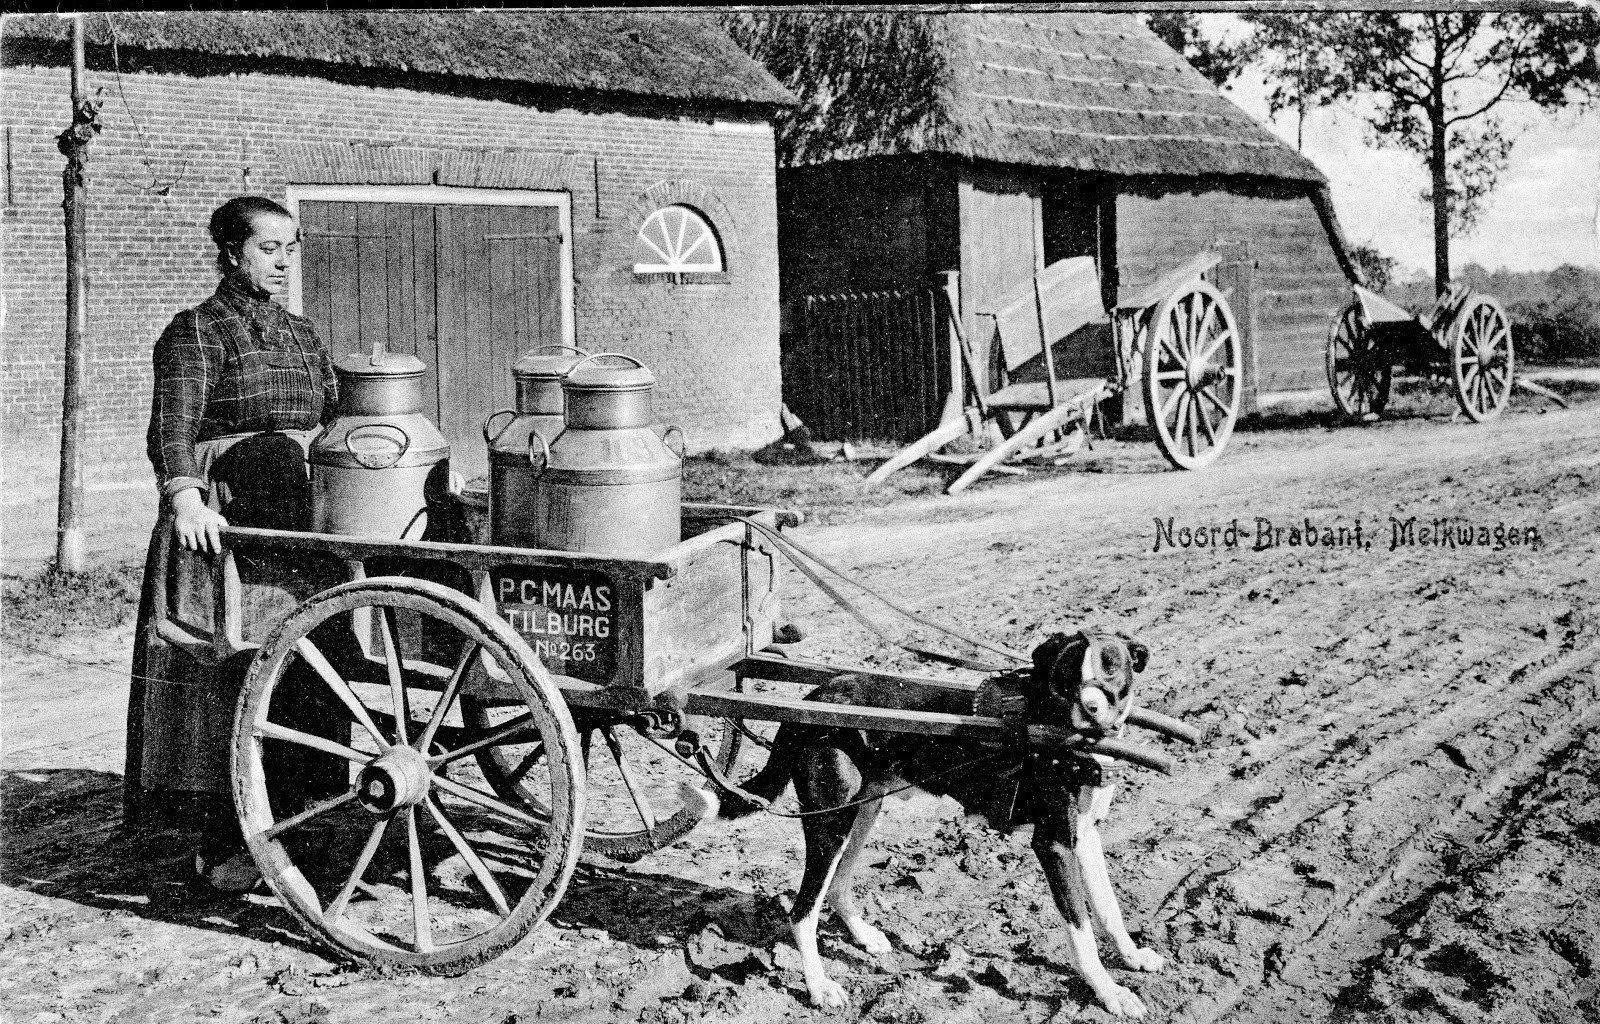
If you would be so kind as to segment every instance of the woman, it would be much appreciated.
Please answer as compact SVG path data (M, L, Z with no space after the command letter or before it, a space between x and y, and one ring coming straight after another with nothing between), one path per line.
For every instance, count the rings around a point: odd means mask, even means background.
M304 457L312 432L334 416L337 385L328 351L309 320L290 313L273 300L287 291L289 270L298 245L298 228L286 208L266 198L246 195L230 200L213 213L209 226L222 279L215 293L196 307L178 313L155 344L153 398L147 445L164 504L147 564L134 653L134 683L130 713L128 785L132 802L140 800L145 773L142 758L147 676L153 677L145 640L158 575L170 571L162 557L168 528L184 549L219 552L219 529L228 524L303 530L309 526L309 494ZM220 890L248 889L258 877L245 851L223 779L215 779L201 800L206 818L195 863L197 874ZM150 677L150 697L170 714L185 690ZM217 713L197 701L175 709L180 717Z

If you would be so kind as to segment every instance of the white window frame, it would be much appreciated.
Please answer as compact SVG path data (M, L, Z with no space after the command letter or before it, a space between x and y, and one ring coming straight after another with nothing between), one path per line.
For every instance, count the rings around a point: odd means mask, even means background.
M660 219L669 210L683 211L704 227L706 234L715 250L717 267L686 265L675 266L665 263L635 263L632 270L637 274L726 274L727 266L725 248L710 218L699 210L685 203L667 203L652 210L635 236L635 244L643 243L660 254L665 255L645 234L645 230L653 223L665 223Z
M395 203L417 205L454 205L552 207L558 210L560 238L560 295L562 344L575 345L571 194L564 191L498 189L429 185L292 185L287 186L285 204L298 223L300 202ZM287 296L289 309L298 314L303 312L301 285L303 278L297 266Z

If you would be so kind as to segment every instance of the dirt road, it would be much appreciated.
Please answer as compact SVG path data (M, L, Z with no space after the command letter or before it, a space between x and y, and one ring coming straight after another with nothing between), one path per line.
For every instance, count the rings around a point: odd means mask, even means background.
M1025 650L1049 633L1096 621L1132 632L1154 651L1137 699L1203 728L1207 742L1167 778L1131 772L1107 827L1111 871L1132 926L1169 961L1162 975L1119 974L1163 1022L1600 1020L1600 741L1589 737L1600 720L1600 417L1592 407L1475 426L1412 418L1365 428L1240 434L1221 463L1202 473L1079 473L989 485L962 497L918 500L798 536L924 611ZM828 1016L807 1007L779 902L798 878L798 828L769 818L709 827L633 866L587 863L549 924L510 954L459 979L383 977L329 963L268 897L208 900L180 884L186 836L127 839L118 830L125 631L81 640L57 653L103 665L76 668L42 655L7 653L2 1014L13 1020L507 1021L772 1020ZM1023 836L997 836L964 821L951 805L920 798L890 807L858 886L896 951L870 958L827 930L823 950L853 998L846 1018L885 1021L1107 1020L1065 964L1064 934ZM800 653L854 661L893 662L841 615L794 587L790 604L813 631Z

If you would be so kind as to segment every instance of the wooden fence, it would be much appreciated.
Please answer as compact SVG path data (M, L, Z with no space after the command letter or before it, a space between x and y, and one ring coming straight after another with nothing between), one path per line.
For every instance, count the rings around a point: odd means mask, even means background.
M932 288L805 295L792 350L785 353L785 402L819 440L913 441L938 425L950 384L949 347L943 300Z

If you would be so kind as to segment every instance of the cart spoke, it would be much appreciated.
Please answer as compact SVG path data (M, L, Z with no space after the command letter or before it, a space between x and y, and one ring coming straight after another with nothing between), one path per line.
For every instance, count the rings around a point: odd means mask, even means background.
M348 903L381 843L392 818L383 818L376 822L346 881L324 912L325 919L329 921L337 920L343 913Z
M1210 445L1214 447L1217 443L1217 437L1208 415L1197 399L1195 414ZM1209 391L1201 391L1202 396L1210 397Z
M416 808L412 806L406 808L406 818L408 838L415 944L418 951L424 953L431 952L433 948L430 916L428 906L427 882L416 816Z
M320 802L283 821L279 822L264 832L262 837L268 840L274 839L281 834L342 805L354 799L356 792L352 789L336 796Z
M407 723L409 714L402 671L402 653L399 647L398 634L392 606L383 605L379 607L380 614L379 619L385 647L385 656L395 722L395 742L400 745L407 745Z
M643 790L624 754L621 744L612 727L608 725L600 730L634 806L647 830L653 830L657 823L647 795Z
M1167 382L1177 380L1183 380L1186 376L1186 370L1157 371L1155 375L1158 381Z
M530 713L519 716L500 728L457 749L429 757L428 761L434 768L439 768L491 746L499 745L531 729L536 731L537 727Z
M372 720L368 711L357 696L308 637L302 637L296 641L296 649L330 688L347 708L355 719L378 745L380 751L388 748L390 744Z
M365 765L373 759L376 755L360 751L328 739L266 721L258 721L255 726L255 731L258 736L279 740L341 757L353 763Z
M1186 407L1189 414L1187 433L1189 452L1191 456L1198 454L1199 450L1197 433L1195 420L1203 414L1198 405L1198 401L1190 393Z
M542 829L546 826L545 822L505 803L492 795L462 784L439 773L433 777L433 783L440 788L462 799L497 813L512 821L537 829Z
M481 858L437 804L431 796L425 799L425 806L438 825L466 862L494 905L497 912L503 917L510 915L510 907L504 892Z
M1225 420L1228 414L1228 407L1218 398L1212 393L1211 389L1203 389L1200 393L1202 397L1211 403L1222 416Z
M530 753L523 758L512 772L507 775L505 781L510 785L519 785L546 755L542 743L538 743Z
M1163 424L1169 422L1180 400L1186 391L1183 387L1175 387L1169 397L1162 403L1159 418Z
M468 643L441 695L430 719L416 742L416 749L425 753L453 703L465 678L466 672L473 659L477 656L482 647L476 643Z

